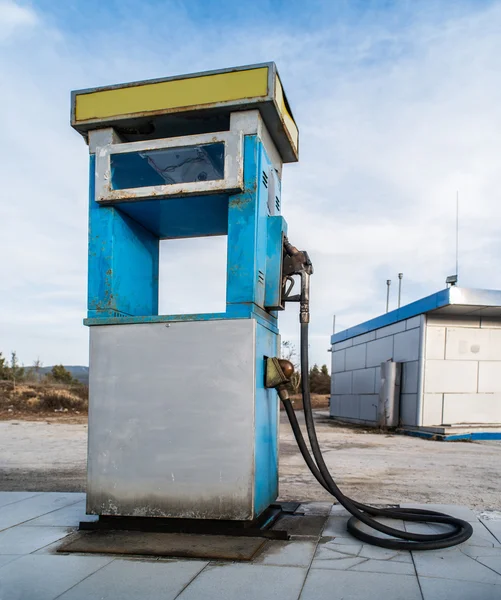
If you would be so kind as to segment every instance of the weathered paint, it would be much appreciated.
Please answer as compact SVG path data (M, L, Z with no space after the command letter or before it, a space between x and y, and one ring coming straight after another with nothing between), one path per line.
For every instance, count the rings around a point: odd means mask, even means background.
M269 169L269 164L258 136L246 136L244 140L244 189L242 193L230 197L229 208L227 275L227 305L251 302L264 309L267 241L267 222L269 218L267 212L267 203L268 193L262 178L263 169ZM280 285L279 279L274 285Z
M268 232L267 239L266 281L265 298L264 304L267 309L279 309L282 307L281 291L281 286L275 283L282 280L283 246L283 238L287 233L287 225L282 216L270 216L267 221Z
M280 117L286 133L287 133L294 148L298 149L299 141L299 134L297 126L293 118L286 100L280 80L277 73L276 77L275 88L275 99Z
M241 126L247 113L238 113L230 119L231 129L223 132L166 138L137 142L109 144L96 149L96 201L105 204L120 202L135 202L142 199L156 198L172 198L178 196L204 195L225 192L236 192L242 189L243 170ZM207 145L208 144L219 143L224 144L224 179L195 181L179 183L167 183L162 179L162 183L134 185L135 178L141 178L137 163L134 171L131 170L128 182L132 187L114 189L111 162L112 156L123 154L127 155L145 152L173 149L189 146Z
M120 203L113 205L142 225L160 239L173 239L219 235L226 235L228 227L228 195L222 194L218 195L193 196L188 198L155 199L138 202Z
M261 64L146 81L142 81L84 90L72 91L71 125L85 137L90 130L112 126L127 129L147 129L151 124L152 119L161 118L163 125L175 123L178 115L202 117L206 119L226 119L230 114L238 111L258 109L284 162L296 162L298 158L299 135L274 62ZM146 133L145 138L152 136Z
M94 200L94 156L91 156L90 163L89 235L88 294L88 309L89 313L111 316L117 313L128 315L158 314L158 266L159 244L158 238L135 221L114 207L101 207Z
M261 98L268 94L268 66L237 71L218 73L193 77L180 77L152 83L147 81L137 85L98 90L87 93L77 93L75 100L75 122L147 113L174 112L196 106L200 107L251 98Z
M228 319L247 319L252 318L256 320L259 324L273 332L278 334L278 329L276 315L267 312L251 304L240 304L229 307L227 312L221 313L204 313L172 315L161 315L131 316L118 313L114 314L104 315L100 312L96 311L89 311L89 317L83 321L86 326L106 325L150 323L165 323L167 324L177 322L221 320Z
M255 464L254 483L254 511L256 515L261 514L278 496L278 429L279 423L278 418L279 414L278 397L275 389L269 389L264 387L265 377L265 357L278 356L280 352L279 345L279 337L263 327L258 325L256 329L256 368L255 413L254 421L255 451L254 460Z
M89 268L89 286L88 325L103 324L98 318L106 319L106 323L118 323L117 319L138 318L134 322L202 320L237 317L241 315L251 318L259 314L260 321L267 321L270 328L276 331L276 315L264 310L266 292L279 298L281 281L280 274L282 233L286 225L281 216L279 227L274 225L276 217L268 216L268 191L263 174L269 172L271 164L263 144L257 135L244 136L244 191L234 196L213 195L145 201L107 206L99 205L95 200L93 169L95 158L91 156ZM218 235L228 233L227 278L227 311L222 315L184 315L158 316L158 239Z

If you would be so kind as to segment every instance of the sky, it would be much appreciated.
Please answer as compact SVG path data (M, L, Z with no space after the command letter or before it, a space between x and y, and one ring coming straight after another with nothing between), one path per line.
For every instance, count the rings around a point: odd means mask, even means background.
M456 195L459 191L459 285L501 290L500 181L501 139L501 2L482 0L399 1L369 0L255 0L251 3L220 0L50 0L28 1L0 0L0 351L8 355L13 349L27 366L39 357L44 364L88 364L88 329L81 323L86 314L88 148L69 123L70 90L275 60L300 132L300 162L283 167L282 208L292 243L308 251L316 270L312 278L311 362L330 363L328 351L334 314L337 332L383 313L385 309L387 278L392 280L390 308L396 307L397 274L403 271L402 305L444 288L446 276L455 273L455 223ZM224 238L162 242L160 312L207 312L220 309L224 291ZM297 344L298 315L294 304L280 318L281 338Z

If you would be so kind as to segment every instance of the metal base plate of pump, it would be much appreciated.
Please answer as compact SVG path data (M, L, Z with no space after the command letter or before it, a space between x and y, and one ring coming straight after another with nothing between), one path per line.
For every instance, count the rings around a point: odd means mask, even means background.
M251 560L262 547L267 539L286 540L290 537L287 531L280 528L280 520L284 517L284 524L288 523L287 519L300 507L298 503L286 502L271 505L262 515L253 521L232 521L148 518L140 517L101 517L97 522L81 522L79 531L59 548L57 552L141 555L247 561Z

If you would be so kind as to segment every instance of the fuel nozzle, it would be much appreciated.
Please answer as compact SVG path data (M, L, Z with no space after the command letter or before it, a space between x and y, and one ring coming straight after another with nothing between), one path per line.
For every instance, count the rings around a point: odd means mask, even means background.
M294 367L292 363L285 359L279 359L275 357L270 358L266 358L265 373L265 388L274 388L276 389L281 400L288 400L289 396L287 386L294 372Z
M309 309L309 301L310 277L313 272L313 267L307 252L299 250L289 242L288 238L284 237L284 257L283 266L284 286L283 297L284 301L296 301L300 302L300 323L309 323L310 318ZM291 296L290 292L294 284L292 277L294 275L300 275L301 281L301 287L300 294ZM291 284L287 291L284 289L288 280Z

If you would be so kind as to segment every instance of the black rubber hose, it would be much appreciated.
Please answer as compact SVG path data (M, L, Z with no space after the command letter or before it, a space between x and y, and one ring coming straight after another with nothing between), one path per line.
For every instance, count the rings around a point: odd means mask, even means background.
M446 548L463 542L470 538L473 532L472 525L463 520L439 512L409 508L377 508L352 500L343 494L333 479L326 465L321 452L314 423L309 386L308 335L308 323L301 323L301 381L304 411L307 431L313 455L313 459L309 452L290 401L284 401L284 407L289 418L291 426L300 450L307 464L317 481L343 505L352 515L347 524L348 531L355 537L367 543L391 549L406 550L422 550ZM387 526L368 516L370 515L415 522L431 522L451 525L453 530L440 534L420 534L407 532ZM378 537L363 531L358 526L360 521L369 527L394 538Z

